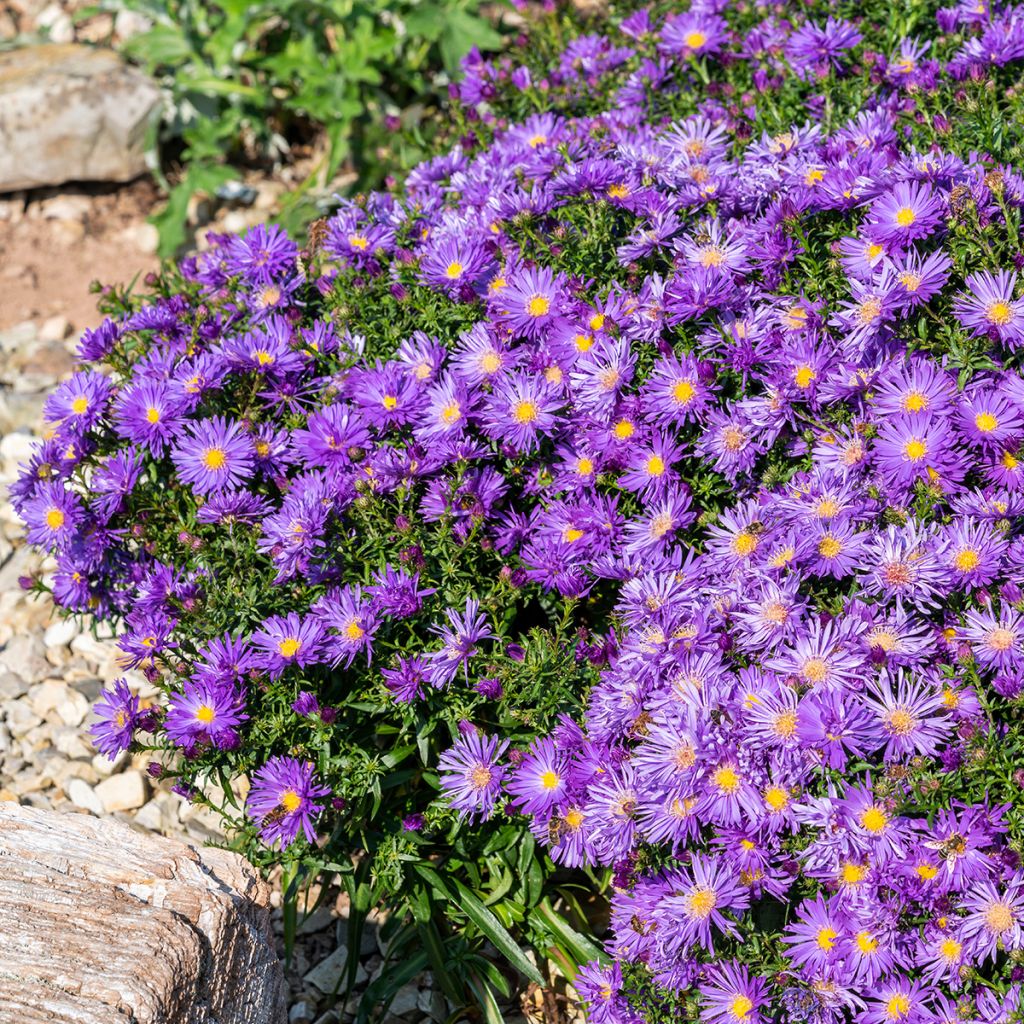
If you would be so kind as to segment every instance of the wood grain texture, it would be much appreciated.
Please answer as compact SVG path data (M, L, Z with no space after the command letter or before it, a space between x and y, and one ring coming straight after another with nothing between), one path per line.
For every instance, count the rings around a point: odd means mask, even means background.
M268 888L241 856L217 849L197 849L174 840L143 834L119 823L80 815L49 812L0 802L0 1020L28 1024L280 1024L284 1019L284 983L270 928Z

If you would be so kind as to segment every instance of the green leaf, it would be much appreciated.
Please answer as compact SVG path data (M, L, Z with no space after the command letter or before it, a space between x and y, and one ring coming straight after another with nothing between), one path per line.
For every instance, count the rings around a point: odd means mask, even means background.
M219 165L191 164L181 182L172 188L165 206L149 218L149 222L157 227L159 235L158 254L163 258L172 257L185 242L188 203L192 195L201 192L210 194L227 181L237 179L239 175L234 168Z
M526 957L522 950L497 918L469 889L455 878L454 883L458 891L459 907L491 942L512 966L527 978L543 987L544 981L537 969Z
M147 31L134 36L124 42L122 49L129 57L146 64L152 69L163 66L177 66L196 56L183 30L174 24L161 23L155 25Z
M439 40L439 45L443 62L450 75L458 72L461 59L475 46L482 51L497 50L502 44L502 36L484 19L476 16L463 9L453 8L447 11L444 21L444 28Z
M606 964L610 962L603 950L589 937L582 934L575 929L559 914L554 909L546 898L531 912L530 919L538 927L550 934L557 944L564 949L577 964L581 965L594 960Z

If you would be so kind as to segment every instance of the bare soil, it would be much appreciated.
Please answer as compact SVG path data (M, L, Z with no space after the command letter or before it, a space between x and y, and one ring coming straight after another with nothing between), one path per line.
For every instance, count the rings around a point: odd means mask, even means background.
M159 193L152 180L142 178L126 185L67 185L54 189L0 196L0 331L27 320L42 321L59 316L66 317L75 333L102 321L90 285L95 279L104 284L122 284L159 267L153 248L156 234L145 218L160 204Z

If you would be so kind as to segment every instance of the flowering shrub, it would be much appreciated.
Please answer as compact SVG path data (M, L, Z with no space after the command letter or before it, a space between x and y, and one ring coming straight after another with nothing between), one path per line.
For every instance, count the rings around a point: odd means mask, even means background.
M431 965L452 1001L475 1001L491 1021L506 985L481 938L526 976L539 978L522 942L572 968L592 1021L991 1022L1019 1020L1024 939L1021 695L1024 690L1024 451L1024 302L1017 293L1024 177L1016 171L1024 10L836 5L821 15L709 3L681 12L633 11L605 35L539 34L524 63L469 61L454 112L462 144L411 172L401 194L373 194L314 227L303 251L276 229L226 239L158 281L147 299L110 294L112 319L82 342L84 369L49 399L52 433L16 487L31 541L56 552L52 591L64 609L119 621L126 666L162 681L167 701L144 709L124 683L105 695L93 733L102 750L148 747L187 797L210 802L217 781L240 849L299 873L342 872L357 911L380 899L395 907L392 950L408 957L393 979ZM601 957L586 932L591 900L609 885L612 917ZM229 785L243 775L252 781L244 808Z

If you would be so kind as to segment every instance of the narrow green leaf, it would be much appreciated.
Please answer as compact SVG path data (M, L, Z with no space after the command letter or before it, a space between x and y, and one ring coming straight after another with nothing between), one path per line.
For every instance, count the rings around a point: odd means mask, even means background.
M530 980L541 986L544 982L536 967L527 959L522 950L491 910L482 903L471 890L457 880L454 880L459 899L458 904L460 908L491 942L513 967Z

